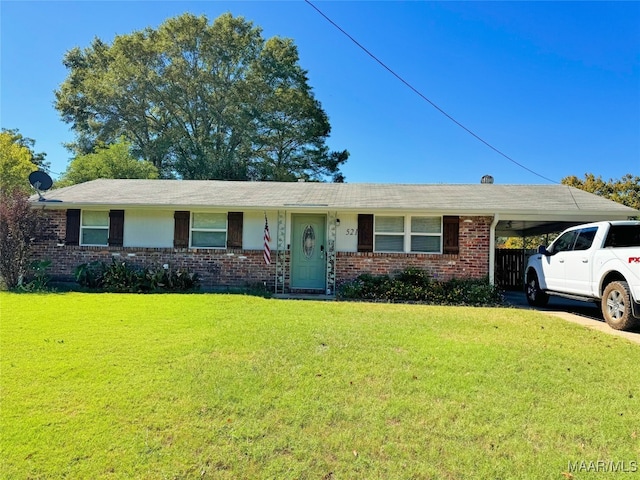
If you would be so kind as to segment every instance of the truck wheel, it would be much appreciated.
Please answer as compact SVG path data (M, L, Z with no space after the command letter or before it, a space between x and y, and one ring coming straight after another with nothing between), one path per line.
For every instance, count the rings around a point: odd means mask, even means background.
M626 330L630 328L634 325L635 321L631 313L631 294L627 282L621 281L616 281L608 284L605 289L601 301L601 308L603 316L607 324L612 328L618 330Z
M541 289L538 278L535 272L533 272L528 274L527 278L526 289L526 297L529 305L533 306L542 307L547 305L549 300L549 295Z

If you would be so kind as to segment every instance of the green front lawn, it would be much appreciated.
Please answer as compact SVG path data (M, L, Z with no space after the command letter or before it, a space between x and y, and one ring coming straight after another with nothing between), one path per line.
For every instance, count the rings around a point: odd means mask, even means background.
M245 479L262 478L287 479L432 479L534 479L597 478L602 472L569 470L580 462L608 461L631 470L640 456L640 347L616 337L589 330L540 313L510 309L273 300L237 295L1 294L0 299L1 479L52 478Z

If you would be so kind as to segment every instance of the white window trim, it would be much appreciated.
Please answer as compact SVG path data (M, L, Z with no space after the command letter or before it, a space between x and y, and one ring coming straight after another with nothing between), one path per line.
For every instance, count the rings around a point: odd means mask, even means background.
M109 246L109 236L110 220L109 211L99 210L81 209L79 240L79 246ZM83 225L84 216L85 212L107 212L107 226L87 226ZM97 244L83 243L84 234L83 234L85 230L106 230L107 234L106 241L104 244Z
M374 245L374 252L381 253L400 253L423 254L430 254L435 255L442 254L443 250L443 237L444 221L442 215L380 215L374 214L374 225L373 229ZM411 221L412 217L440 217L440 233L431 233L411 232ZM422 236L439 237L439 251L427 252L411 251L411 242L412 236ZM379 217L403 217L404 221L404 232L376 232L376 219ZM377 243L375 238L379 235L398 236L403 235L403 252L397 251L380 250L376 248Z
M192 211L190 216L189 241L190 248L195 249L210 249L223 250L227 248L228 224L228 212L212 211ZM217 246L193 246L193 231L200 232L224 232L225 236L224 245L219 247ZM197 214L223 214L225 217L225 229L201 228L194 228L194 216Z

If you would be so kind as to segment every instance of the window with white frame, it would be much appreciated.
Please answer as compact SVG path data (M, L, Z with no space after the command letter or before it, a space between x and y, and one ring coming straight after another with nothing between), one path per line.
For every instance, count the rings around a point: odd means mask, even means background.
M381 252L442 253L442 217L438 216L380 216L376 215L374 219L374 251Z
M442 224L441 217L411 216L411 228L410 251L418 253L441 253Z
M203 213L195 212L192 214L191 229L191 247L196 248L226 248L227 224L227 217L226 213Z
M404 241L405 235L404 220L404 216L374 216L375 225L374 230L375 234L374 241L374 250L381 252L404 252Z
M99 211L83 210L81 214L80 244L86 246L104 246L108 245L109 229L109 211Z

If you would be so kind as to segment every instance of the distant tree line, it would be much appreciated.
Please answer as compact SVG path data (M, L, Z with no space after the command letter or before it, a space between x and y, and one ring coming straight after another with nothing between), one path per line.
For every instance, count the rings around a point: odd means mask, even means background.
M586 173L584 179L580 179L575 176L569 176L562 179L561 184L568 185L604 197L640 211L640 176L634 176L630 174L626 174L620 179L611 179L607 181L603 180L601 176L596 177L594 174Z

